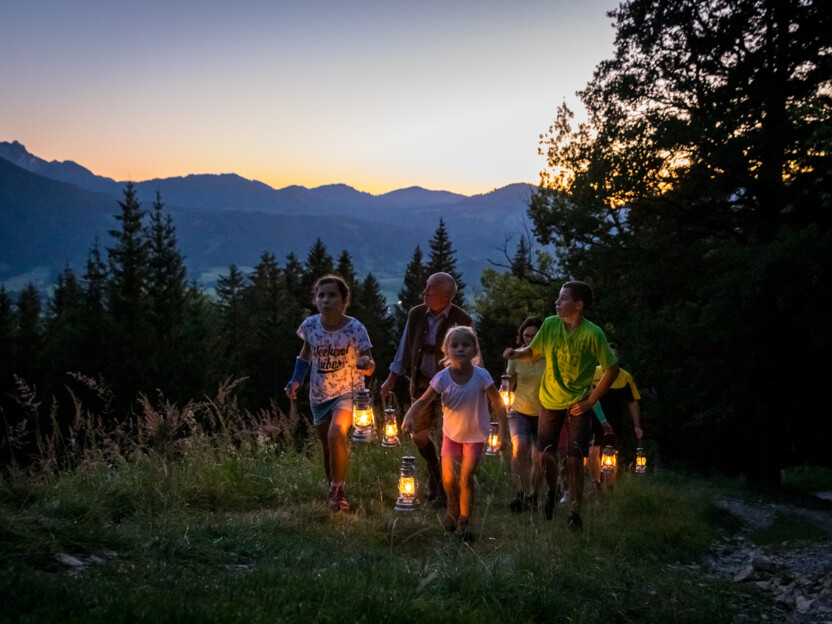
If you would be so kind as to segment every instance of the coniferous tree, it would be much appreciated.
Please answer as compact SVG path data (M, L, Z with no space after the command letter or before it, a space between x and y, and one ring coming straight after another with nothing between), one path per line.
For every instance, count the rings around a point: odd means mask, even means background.
M246 347L250 342L248 338L254 328L251 320L251 316L245 304L245 290L248 284L248 279L233 263L229 268L229 275L220 275L218 279L216 289L219 311L219 343L218 347L224 371L234 376L242 375L245 357Z
M351 256L346 249L342 251L335 269L335 273L344 279L351 292L351 302L349 308L348 314L362 320L364 314L363 301L360 295L360 291L361 285L357 279Z
M176 377L177 381L170 391L171 397L181 404L195 397L205 396L214 392L227 373L220 365L220 346L216 338L219 328L218 307L196 283L192 283L187 287L183 309L183 317L180 325L182 352L176 356L181 368Z
M17 373L30 384L36 384L39 379L38 373L40 372L42 363L41 358L44 335L41 315L42 305L38 291L32 283L28 283L20 293L18 298L16 315L17 321L16 333L12 351L17 365Z
M5 285L0 282L0 352L5 356L0 358L0 409L4 408L12 395L13 387L13 376L16 366L16 359L13 347L16 324L15 312L12 298L5 289ZM11 410L11 404L7 405Z
M377 365L377 372L382 373L381 366L386 366L393 360L397 346L393 332L394 324L394 319L382 293L378 282L372 273L368 273L360 286L358 298L363 313L360 320L366 328L373 344L373 355Z
M287 255L283 273L285 289L290 299L301 305L305 308L307 303L311 298L311 294L304 284L304 265L292 251Z
M246 387L246 395L251 403L250 407L262 407L268 404L269 399L277 397L281 388L283 361L288 359L286 351L287 345L291 344L291 335L287 336L284 314L281 272L273 253L264 252L250 277L250 283L245 292L246 305L250 311L252 327L251 334L253 339L247 350L245 361L245 373L249 377Z
M58 375L83 368L85 364L85 349L86 326L84 292L81 285L70 268L67 268L59 274L53 295L49 302L46 324L46 348L48 367L51 372Z
M84 305L83 350L83 357L76 372L81 372L90 376L102 374L109 370L110 358L106 355L110 352L106 349L108 331L108 326L106 306L106 295L108 278L106 265L102 259L97 238L88 257L82 283Z
M394 318L395 333L400 336L404 330L408 314L411 308L422 303L422 295L428 275L427 269L423 264L423 256L420 246L416 245L410 262L406 268L402 288L398 293L398 302L395 307Z
M429 243L430 249L430 256L427 266L427 274L430 275L439 272L444 272L449 274L456 280L458 288L457 294L453 301L456 304L462 307L464 304L464 297L462 292L465 287L461 274L456 270L456 253L451 244L444 221L441 217L439 225Z
M314 313L316 309L312 301L311 289L317 279L325 275L334 273L334 265L333 260L326 247L319 237L318 237L308 253L304 269L303 283L305 291L309 294L306 305L310 312Z
M521 279L525 279L530 277L534 266L532 260L531 251L531 247L525 237L521 237L519 241L515 255L512 259L510 268L513 275Z
M150 330L152 363L149 374L152 386L165 389L166 395L179 390L179 373L193 374L193 369L188 371L181 359L186 355L193 361L194 350L183 342L183 324L187 293L186 269L182 255L178 248L174 225L170 215L164 213L164 205L157 191L150 219L150 224L145 233L148 244L148 266L147 293L149 305L148 322Z

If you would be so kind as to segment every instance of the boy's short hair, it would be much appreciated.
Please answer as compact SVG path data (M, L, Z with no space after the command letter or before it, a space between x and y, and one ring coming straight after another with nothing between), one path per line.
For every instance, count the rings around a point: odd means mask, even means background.
M573 298L583 302L583 309L587 310L591 307L593 300L593 292L591 287L587 283L580 281L568 281L561 286L569 290Z
M444 356L440 362L443 366L447 366L451 363L448 354L450 342L454 336L464 336L472 340L477 351L479 354L479 345L477 336L475 331L472 327L455 325L448 330L444 338L442 349Z

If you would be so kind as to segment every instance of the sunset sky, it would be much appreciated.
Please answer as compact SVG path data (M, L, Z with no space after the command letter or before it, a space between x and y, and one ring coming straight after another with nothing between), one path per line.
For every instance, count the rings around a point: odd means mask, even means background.
M413 185L474 195L515 182L537 183L545 160L537 155L538 137L553 121L557 106L565 100L579 114L581 106L574 94L588 82L597 63L611 56L614 31L606 12L618 6L616 0L424 0L420 2L380 1L214 1L30 0L4 3L0 15L0 141L18 140L32 153L47 160L73 160L99 174L124 182L199 173L234 173L280 188L295 184L309 187L341 182L374 194Z

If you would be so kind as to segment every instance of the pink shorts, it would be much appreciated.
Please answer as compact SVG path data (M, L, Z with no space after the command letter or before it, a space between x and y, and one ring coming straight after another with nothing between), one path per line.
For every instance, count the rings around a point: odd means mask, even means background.
M454 441L443 435L443 440L441 452L441 457L467 457L475 459L479 459L482 455L484 450L485 442L463 443Z

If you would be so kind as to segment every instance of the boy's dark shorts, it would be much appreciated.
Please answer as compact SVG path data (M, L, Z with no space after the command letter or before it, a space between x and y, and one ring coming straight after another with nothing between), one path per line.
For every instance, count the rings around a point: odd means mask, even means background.
M566 426L568 433L568 446L567 455L571 457L587 457L589 445L592 432L592 425L591 421L593 414L592 410L585 412L579 416L573 416L569 414L568 409L556 410L551 410L541 407L538 426L538 447L541 452L557 453L561 427Z

